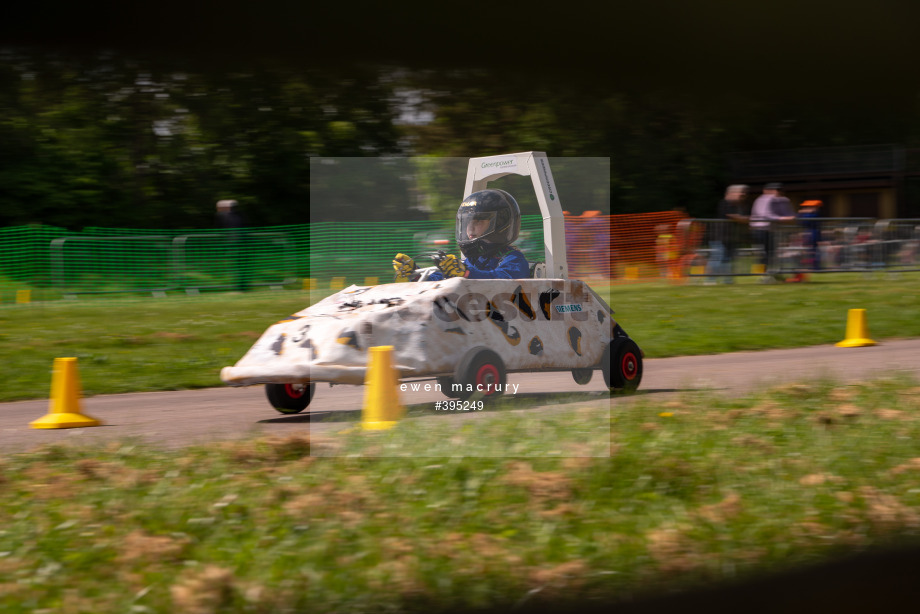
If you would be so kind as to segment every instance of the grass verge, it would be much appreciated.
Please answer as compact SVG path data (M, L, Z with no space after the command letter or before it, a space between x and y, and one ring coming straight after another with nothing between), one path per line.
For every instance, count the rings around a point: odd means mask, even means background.
M162 612L427 611L507 607L563 600L620 601L654 591L751 576L821 561L897 540L915 542L920 535L920 465L916 445L920 432L920 387L916 380L891 378L843 386L827 381L792 384L735 398L692 392L662 405L636 396L598 423L598 413L575 409L563 415L529 411L512 422L503 411L458 428L453 420L412 420L384 433L353 432L325 442L296 437L228 443L171 452L120 443L103 450L52 446L0 460L0 609L9 612ZM464 437L469 444L516 441L522 421L535 423L556 442L558 455L539 458L430 458L427 446L432 437ZM609 432L610 457L584 456L583 430ZM399 458L323 458L329 446L365 457L383 450Z

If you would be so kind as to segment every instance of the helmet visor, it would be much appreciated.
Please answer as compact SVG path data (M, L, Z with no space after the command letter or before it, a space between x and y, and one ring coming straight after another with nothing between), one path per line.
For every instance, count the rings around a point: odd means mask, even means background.
M488 239L495 229L496 221L496 211L491 211L487 212L465 211L460 210L457 216L456 236L458 241L463 242L471 241L480 238Z

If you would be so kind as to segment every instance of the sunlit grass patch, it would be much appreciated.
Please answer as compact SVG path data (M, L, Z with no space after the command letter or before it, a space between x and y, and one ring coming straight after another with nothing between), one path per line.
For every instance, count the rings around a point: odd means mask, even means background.
M353 430L314 440L304 436L260 438L167 451L129 441L98 447L50 446L0 459L0 607L5 611L183 611L262 612L293 610L418 611L447 608L504 607L556 599L623 599L648 592L745 577L827 559L881 545L920 540L920 458L915 443L920 435L920 389L916 381L901 376L843 385L827 380L791 383L733 398L693 391L663 403L640 396L601 413L574 404L548 413L515 408L464 421L408 418L386 433ZM438 454L421 434L460 439L470 454ZM586 438L595 427L610 446L599 456ZM539 424L540 441L526 445L526 422ZM515 450L557 452L523 456Z
M543 408L534 411L534 400L505 399L489 404L481 411L452 412L432 411L430 403L411 411L399 424L399 428L385 431L368 431L356 436L345 436L339 439L336 446L320 448L317 454L350 457L511 457L530 458L586 456L608 456L610 452L610 399L602 395L590 395L588 400L578 402L562 396L563 404L550 411ZM343 429L343 433L361 431L359 426ZM490 437L480 437L484 428L490 433ZM568 434L565 438L558 438L562 429Z
M55 357L78 357L83 392L87 396L110 393L196 388L221 385L218 374L222 367L235 363L268 326L282 316L306 307L307 299L302 293L256 293L228 297L211 296L125 301L108 300L68 301L4 307L0 311L0 353L11 370L0 392L0 401L44 397L50 392L50 370Z

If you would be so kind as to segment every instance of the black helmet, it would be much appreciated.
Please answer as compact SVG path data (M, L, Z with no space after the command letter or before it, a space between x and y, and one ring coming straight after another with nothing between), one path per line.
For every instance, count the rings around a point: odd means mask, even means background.
M510 244L518 238L521 224L521 216L518 204L509 193L498 189L486 189L471 194L460 203L456 218L456 237L458 245L466 257L475 258L483 255L487 256ZM471 224L478 221L482 224Z

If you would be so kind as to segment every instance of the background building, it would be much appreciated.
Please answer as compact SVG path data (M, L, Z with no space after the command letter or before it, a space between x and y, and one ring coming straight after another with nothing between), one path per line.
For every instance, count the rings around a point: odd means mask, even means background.
M920 212L908 204L908 193L912 178L920 177L917 151L907 149L900 145L886 144L880 145L742 152L730 154L730 167L734 183L747 183L755 194L765 183L778 181L784 184L787 196L796 204L804 200L817 199L825 203L824 217L862 217L897 218L916 217Z

